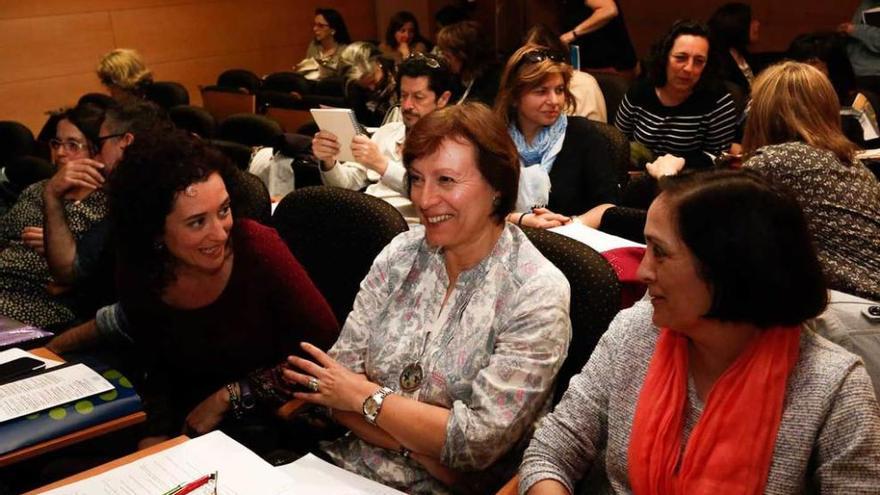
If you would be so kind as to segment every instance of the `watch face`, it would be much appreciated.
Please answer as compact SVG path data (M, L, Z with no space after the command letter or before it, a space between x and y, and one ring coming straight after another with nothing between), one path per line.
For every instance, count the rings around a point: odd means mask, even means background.
M378 414L378 405L374 397L371 396L365 401L364 406L364 413L369 416L374 416Z

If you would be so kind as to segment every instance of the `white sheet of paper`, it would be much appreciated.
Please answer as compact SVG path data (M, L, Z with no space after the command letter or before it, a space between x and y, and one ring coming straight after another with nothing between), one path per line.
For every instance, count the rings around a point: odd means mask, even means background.
M19 358L26 357L37 359L46 363L46 368L51 368L63 364L61 361L44 358L19 348L11 348L4 351L0 351L0 364L2 364Z
M864 160L869 159L880 159L880 149L870 149L866 150L862 150L856 154L856 158Z
M311 454L307 455L289 464L277 467L276 469L285 473L296 482L296 495L402 495L404 493L345 470L327 462Z
M573 222L563 226L551 228L549 230L573 239L583 243L600 253L614 249L628 247L647 247L644 245L588 227L578 222Z
M99 374L82 364L76 364L71 366L0 385L0 422L20 417L101 393L113 390L113 386Z
M90 478L47 492L43 495L109 495L162 494L181 483L190 482L210 473L217 472L217 487L219 495L290 495L302 493L294 480L274 468L254 453L221 432L215 431L165 450ZM327 495L334 492L325 490L321 495Z

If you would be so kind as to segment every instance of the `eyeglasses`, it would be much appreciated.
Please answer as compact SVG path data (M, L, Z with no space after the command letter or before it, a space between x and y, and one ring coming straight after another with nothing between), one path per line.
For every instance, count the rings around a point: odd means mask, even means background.
M565 62L565 56L555 51L543 50L534 50L524 53L516 65L515 69L517 69L525 63L529 63L533 64L541 62L548 59L554 62L561 63Z
M88 147L88 144L73 140L67 140L63 141L54 137L53 139L49 140L49 145L51 149L56 151L63 147L65 151L69 153L73 153L78 152Z
M327 28L331 26L327 23L323 23L315 22L313 25L313 27L320 28Z
M118 134L113 134L104 136L100 136L95 139L96 143L99 147L103 145L103 142L109 139L123 136L127 133L116 133Z
M415 52L410 54L405 61L410 61L410 60L422 62L428 67L432 69L439 69L441 65L439 61L436 57L430 56L424 54L419 52Z

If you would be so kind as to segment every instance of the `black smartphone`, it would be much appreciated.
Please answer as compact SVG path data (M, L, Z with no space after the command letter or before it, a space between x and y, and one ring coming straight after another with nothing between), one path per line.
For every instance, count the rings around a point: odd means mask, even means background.
M42 361L31 357L21 357L5 363L0 364L0 382L5 382L11 379L29 372L45 368L46 364Z

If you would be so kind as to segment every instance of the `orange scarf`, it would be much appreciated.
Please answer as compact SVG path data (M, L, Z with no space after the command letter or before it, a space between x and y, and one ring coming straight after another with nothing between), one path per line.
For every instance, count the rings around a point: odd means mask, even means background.
M682 453L681 448L688 379L688 338L674 331L662 329L642 387L634 418L628 454L629 478L632 489L636 495L733 494L743 495L762 494L767 480L782 412L788 377L798 358L800 326L776 327L762 331L715 383L708 394L702 415L694 428Z

